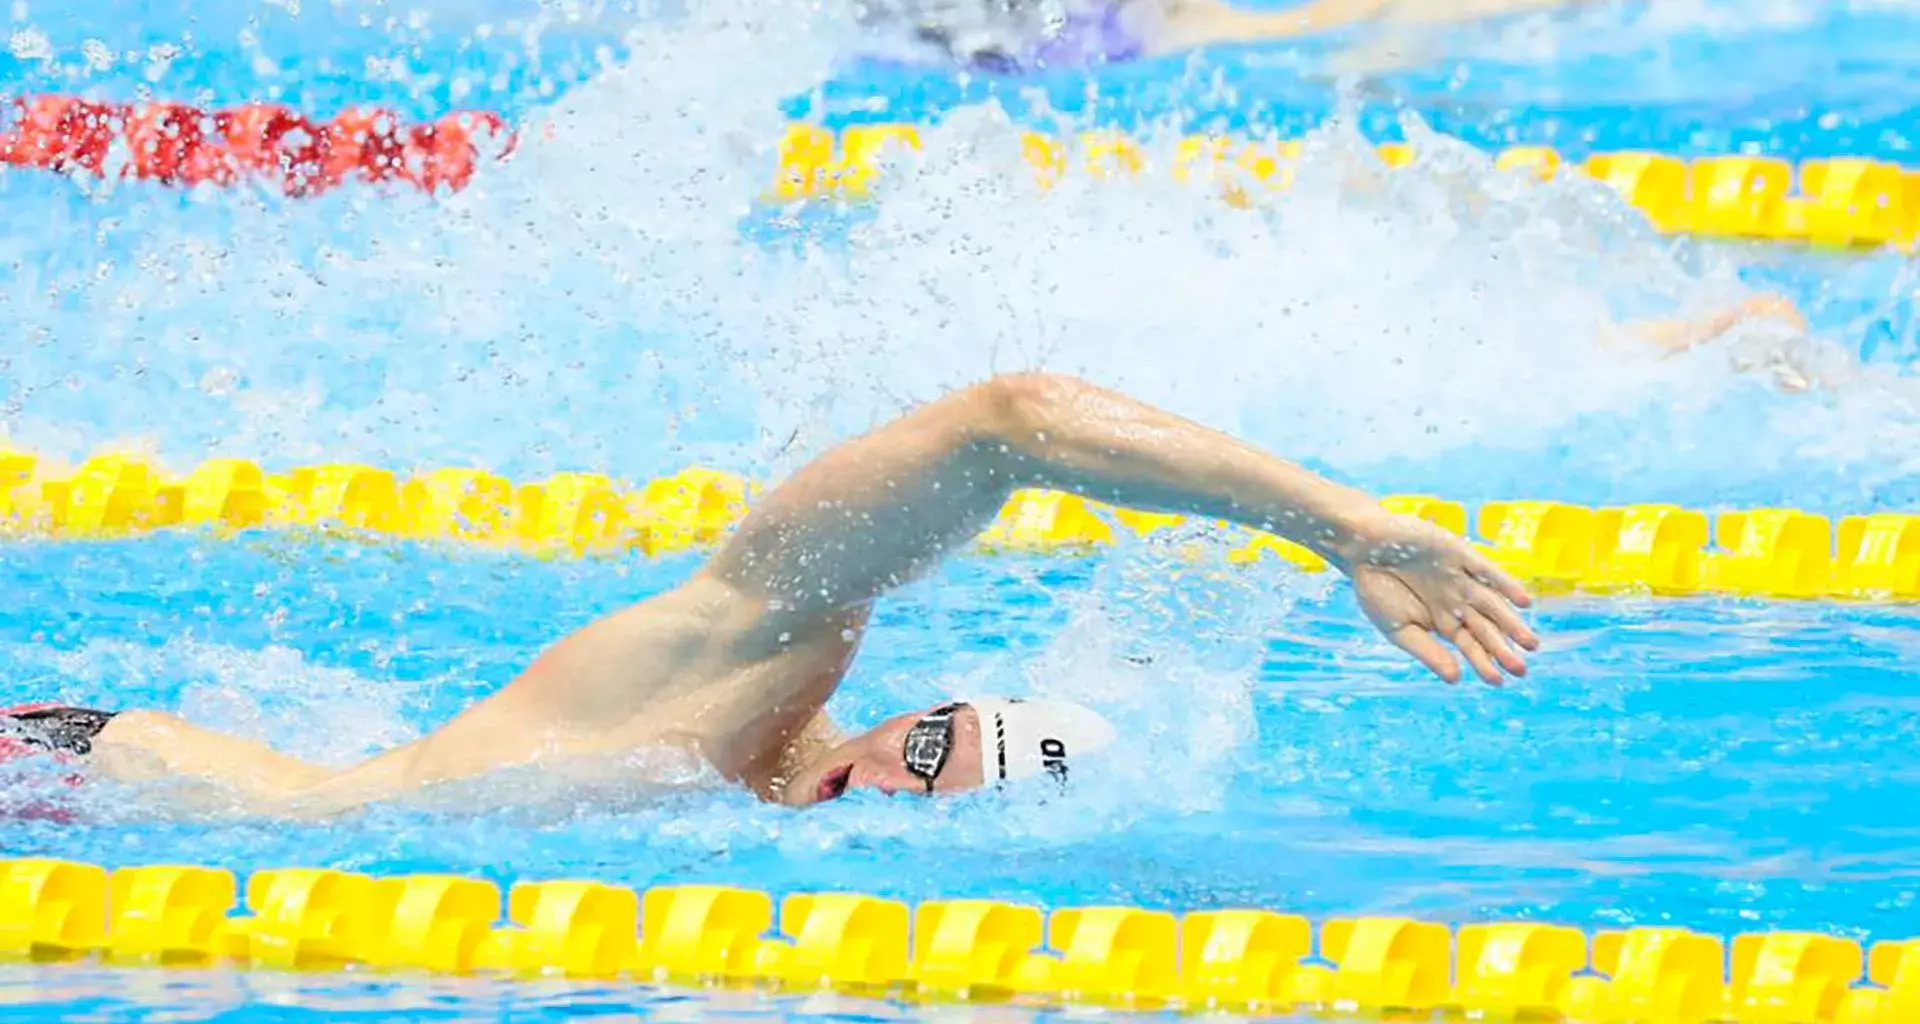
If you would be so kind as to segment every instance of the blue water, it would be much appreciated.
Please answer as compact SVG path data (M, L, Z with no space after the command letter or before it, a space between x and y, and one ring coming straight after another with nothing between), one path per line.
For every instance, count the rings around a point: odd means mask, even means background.
M1139 761L1087 779L1065 808L1031 796L928 802L860 795L808 813L762 806L735 792L693 791L640 810L379 812L323 826L177 818L104 786L78 794L87 823L0 825L6 852L122 864L188 861L236 869L311 863L376 873L455 871L499 881L586 876L634 886L701 881L753 884L777 891L854 890L908 899L979 895L1053 906L1121 902L1179 911L1256 905L1312 915L1407 914L1447 921L1525 919L1612 926L1674 923L1723 934L1792 927L1878 940L1909 936L1920 882L1920 830L1901 808L1920 768L1920 729L1912 683L1915 610L1810 604L1550 601L1533 619L1548 641L1531 680L1504 690L1446 687L1422 675L1363 627L1345 590L1271 566L1227 572L1140 544L1101 561L966 559L883 604L864 656L831 710L855 728L953 693L1058 693L1100 702L1137 745ZM421 733L508 678L550 638L684 575L687 563L558 563L430 551L262 543L240 546L171 539L128 544L8 545L2 570L16 599L0 618L0 656L11 694L120 707L159 706L336 762ZM184 991L108 979L97 992L51 971L0 985L79 985L98 997L194 1004ZM454 987L439 996L487 1014L493 995ZM294 984L221 980L220 987ZM17 775L8 788L46 786Z
M1702 155L1758 146L1806 156L1855 155L1913 162L1912 108L1920 97L1920 65L1908 45L1917 14L1897 4L1800 0L1703 0L1687 4L1623 2L1575 13L1510 18L1434 34L1411 64L1353 74L1372 134L1398 138L1397 114L1412 109L1475 145L1553 144L1575 153L1639 147ZM678 5L628 2L560 7L501 0L279 4L248 0L203 3L118 1L72 11L17 4L13 24L40 30L47 44L0 53L0 80L9 90L56 89L120 98L151 95L221 106L269 98L324 116L351 103L379 103L419 118L474 106L516 114L542 107L630 55L627 36ZM1020 76L960 75L945 67L899 68L855 58L836 61L819 86L785 97L785 111L838 124L878 120L926 122L962 105L994 100L1039 126L1058 114L1129 126L1173 123L1185 130L1301 132L1329 115L1343 70L1335 58L1364 35L1351 32L1290 46L1230 46L1095 69ZM97 40L114 59L89 61L82 44Z
M0 1015L29 1014L40 1005L57 1001L78 1020L165 1020L388 1021L401 1015L410 1020L566 1019L870 1022L925 1019L926 1010L857 997L829 995L768 996L742 992L691 993L648 986L583 983L512 983L475 979L366 979L336 976L112 971L81 968L56 972L27 972L0 967ZM971 1012L969 1019L1008 1021L1076 1020L1068 1013L989 1009Z
M81 792L79 805L104 824L7 824L8 850L110 863L188 862L236 869L314 862L377 873L453 871L495 879L585 876L640 886L676 881L750 882L776 889L855 888L904 899L993 894L1056 905L1117 900L1176 910L1256 904L1308 913L1409 913L1449 920L1513 916L1611 925L1663 918L1721 933L1750 927L1831 929L1891 939L1910 926L1920 831L1896 809L1920 762L1911 680L1914 610L1783 604L1548 602L1535 621L1550 641L1533 679L1502 691L1431 681L1362 625L1344 588L1270 567L1223 574L1142 545L1103 562L966 559L883 604L861 660L831 709L851 728L954 694L1055 692L1099 700L1142 747L1141 764L1116 766L1063 816L1035 801L980 798L938 803L860 796L813 813L759 806L743 794L698 792L640 812L375 813L350 823L311 827L182 819L123 805L125 794ZM426 731L508 679L550 639L684 576L685 563L558 564L485 556L267 544L260 550L159 539L138 544L10 546L4 567L17 602L0 622L11 694L103 706L180 708L205 724L270 739L299 754L340 761ZM157 579L157 564L188 567Z
M1425 132L1564 147L1905 156L1920 89L1905 38L1920 15L1884 5L1718 3L1520 20L1448 34L1433 62L1336 87L1327 70L1347 39L1289 52L1254 48L1013 82L849 64L833 31L738 32L720 14L655 17L612 5L529 38L523 5L233 4L19 6L0 91L55 88L225 104L269 96L318 114L364 101L427 117L463 105L505 110L530 126L517 158L443 200L351 187L313 202L0 173L0 439L59 458L131 448L177 470L216 454L284 466L349 458L401 470L475 463L524 481L575 468L638 479L700 461L766 478L914 400L1001 368L1085 373L1376 491L1728 507L1787 503L1832 514L1920 508L1914 264L1898 255L1815 255L1658 237L1590 182L1522 188ZM1533 616L1547 643L1529 680L1504 690L1439 685L1365 628L1343 587L1274 566L1229 568L1139 543L1098 559L961 559L888 601L833 713L854 728L955 693L1069 694L1109 711L1140 751L1059 804L974 797L935 804L862 795L803 814L700 788L639 807L382 809L322 828L177 815L140 790L83 789L80 824L0 822L0 850L121 864L326 865L371 872L458 871L499 881L581 875L638 886L695 882L1195 910L1248 904L1303 913L1691 926L1718 933L1801 927L1878 940L1916 935L1920 831L1904 808L1920 764L1913 610L1827 603L1550 599ZM6 697L165 709L334 764L416 737L502 683L565 631L684 578L693 559L552 562L445 549L173 536L119 543L0 542L0 672ZM895 1017L901 1006L583 988L22 969L0 974L0 1012L267 1020L312 1015ZM1011 154L1017 124L1310 132L1300 183L1264 213L1224 212L1199 191L1146 182L1032 191ZM863 210L754 211L780 124L803 112L828 120L935 120L920 173ZM1814 395L1784 395L1729 360L1764 331L1672 361L1596 343L1605 321L1710 310L1759 287L1792 295L1815 328L1802 353L1834 378ZM1408 134L1435 158L1369 186L1363 140ZM45 793L45 772L16 765L0 791ZM90 71L87 38L120 56Z

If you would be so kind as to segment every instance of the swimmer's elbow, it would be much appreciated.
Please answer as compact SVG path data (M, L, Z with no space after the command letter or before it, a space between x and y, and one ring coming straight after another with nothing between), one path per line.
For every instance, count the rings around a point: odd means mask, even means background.
M976 386L974 437L1004 450L1027 454L1050 436L1057 436L1069 421L1069 411L1093 387L1084 381L1065 375L1041 372L1023 372L999 375Z

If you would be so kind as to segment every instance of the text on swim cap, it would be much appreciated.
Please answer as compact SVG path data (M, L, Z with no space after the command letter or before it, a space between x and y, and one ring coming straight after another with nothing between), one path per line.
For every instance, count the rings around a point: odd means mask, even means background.
M1064 783L1067 773L1067 747L1062 740L1052 737L1042 738L1039 745L1044 769Z

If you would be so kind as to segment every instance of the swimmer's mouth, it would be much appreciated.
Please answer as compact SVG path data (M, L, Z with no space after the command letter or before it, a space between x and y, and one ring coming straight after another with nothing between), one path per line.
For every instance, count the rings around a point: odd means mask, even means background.
M848 787L853 766L849 764L829 772L819 781L815 797L819 803L835 799L843 795Z

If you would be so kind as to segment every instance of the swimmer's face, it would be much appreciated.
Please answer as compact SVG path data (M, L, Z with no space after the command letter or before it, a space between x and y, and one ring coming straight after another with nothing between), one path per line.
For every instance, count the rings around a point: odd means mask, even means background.
M927 782L907 769L904 752L908 731L933 709L929 708L898 716L818 756L794 775L782 792L782 802L799 807L829 801L857 789L872 789L887 793L926 794ZM934 782L933 791L938 794L961 792L978 788L982 783L980 722L976 710L965 705L952 715L953 740L947 760Z

